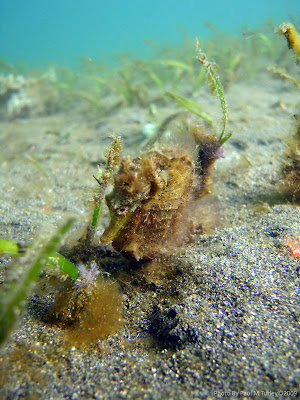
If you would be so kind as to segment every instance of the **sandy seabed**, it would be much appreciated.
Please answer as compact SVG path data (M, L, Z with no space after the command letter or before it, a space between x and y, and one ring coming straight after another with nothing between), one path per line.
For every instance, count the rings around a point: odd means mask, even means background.
M177 272L174 279L147 278L142 286L134 276L136 272L128 273L126 284L122 285L124 325L117 333L94 344L84 346L66 342L63 330L57 326L44 323L26 310L18 327L0 353L1 366L0 399L192 399L232 397L286 398L295 397L300 388L300 265L286 245L286 238L300 236L299 208L288 201L279 201L280 168L286 147L285 142L291 133L293 118L299 99L299 90L288 83L283 83L263 74L256 79L232 85L226 92L230 119L228 129L234 132L232 137L224 146L224 158L217 161L213 179L211 213L217 227L211 232L199 236L183 255L171 261ZM43 230L58 226L70 214L77 218L74 230L84 227L88 219L89 201L95 188L94 176L98 163L104 162L104 149L110 144L110 134L123 135L125 151L134 155L141 140L143 126L151 120L148 110L132 106L101 118L74 111L43 117L0 122L0 217L0 236L27 244ZM219 103L203 90L201 102L210 114L220 119ZM168 104L158 111L158 119L174 111L177 106ZM13 265L1 260L1 273ZM99 227L99 233L107 221L106 211Z

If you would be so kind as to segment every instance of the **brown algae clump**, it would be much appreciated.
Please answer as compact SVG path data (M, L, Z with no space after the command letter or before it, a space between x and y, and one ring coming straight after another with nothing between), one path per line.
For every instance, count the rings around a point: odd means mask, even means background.
M110 213L110 223L99 240L103 243L111 242L114 249L129 258L140 259L156 259L163 256L177 254L191 238L196 229L201 231L201 224L197 219L197 201L209 192L209 180L212 166L215 160L222 155L221 144L214 136L206 133L200 127L194 126L188 133L194 141L195 153L181 146L167 146L159 145L134 158L128 156L121 160L119 170L114 177L114 187L111 193L105 197Z
M294 51L295 56L298 63L300 63L300 36L294 26L290 23L283 23L276 31L277 34L283 35L287 38L288 47Z
M116 283L101 276L98 276L97 266L93 264L90 269L83 266L79 266L80 274L78 280L74 283L68 283L60 290L53 303L49 320L56 323L63 328L67 338L71 343L86 344L94 343L114 333L123 326L122 311L122 295Z
M93 343L114 333L123 326L122 313L122 295L116 284L101 277L95 285L91 294L85 301L83 308L72 325L70 325L66 331L67 336L74 342L86 344Z
M284 190L288 191L292 196L294 201L300 201L300 113L295 115L297 125L296 126L296 131L292 138L287 142L288 150L286 153L286 158L282 168L282 174Z
M185 245L190 242L195 232L203 232L203 221L199 221L201 212L200 203L203 197L209 193L210 177L214 162L223 155L222 146L231 136L233 132L227 133L226 128L228 120L227 105L220 80L216 72L216 64L209 62L201 50L197 40L198 59L205 69L214 93L218 96L221 104L223 118L222 131L218 140L214 135L208 134L201 126L190 126L188 133L184 128L177 137L184 137L193 141L191 150L182 145L158 144L135 158L129 156L121 159L119 170L109 176L113 179L113 191L105 197L110 214L110 222L99 240L105 244L111 242L114 249L126 257L138 260L160 259L176 254L184 249ZM199 116L211 125L213 121L206 114L199 111L199 107L193 100L168 92L167 93L185 108ZM160 130L157 138L162 138L164 131ZM101 190L103 180L99 179L98 183Z

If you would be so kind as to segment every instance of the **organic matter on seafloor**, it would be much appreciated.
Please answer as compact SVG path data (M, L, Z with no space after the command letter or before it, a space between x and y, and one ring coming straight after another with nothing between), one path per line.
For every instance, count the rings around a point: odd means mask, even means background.
M291 194L293 201L300 201L300 115L296 113L295 117L296 121L296 130L294 134L287 143L287 150L285 154L284 162L282 168L282 182L283 190Z
M102 243L112 242L113 248L127 258L142 259L154 259L177 253L189 242L196 231L202 231L201 221L197 217L198 201L209 192L210 177L212 166L216 159L222 156L221 144L215 136L207 133L199 126L193 126L188 133L194 142L193 151L183 146L167 146L159 145L134 158L127 156L121 160L119 169L114 178L114 187L111 193L105 197L110 213L110 223L100 238Z

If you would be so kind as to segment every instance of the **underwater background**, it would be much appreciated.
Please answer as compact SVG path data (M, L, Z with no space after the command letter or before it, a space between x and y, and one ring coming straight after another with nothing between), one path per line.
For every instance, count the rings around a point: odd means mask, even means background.
M237 398L299 398L300 378L300 40L300 1L236 1L164 0L142 1L0 0L0 347L0 400L23 399L175 400Z
M237 35L243 27L249 30L255 29L266 19L272 18L275 26L288 19L289 14L297 15L300 11L300 4L299 0L283 1L269 0L261 1L217 0L212 2L197 0L154 0L150 2L135 0L114 0L110 1L90 0L85 2L77 0L50 1L30 0L25 2L20 0L0 0L0 55L9 62L22 61L30 65L56 63L75 66L79 56L85 56L98 60L104 56L109 58L119 52L130 52L141 58L151 56L151 48L144 42L147 38L160 45L165 42L172 45L181 41L183 31L194 37L207 38L213 34L204 22L209 21L221 31L231 35Z

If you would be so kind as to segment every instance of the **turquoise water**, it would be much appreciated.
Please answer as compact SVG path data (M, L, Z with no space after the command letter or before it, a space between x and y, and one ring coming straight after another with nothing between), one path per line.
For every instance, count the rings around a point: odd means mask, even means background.
M78 0L0 0L0 57L11 62L20 60L30 65L46 65L52 62L69 65L76 65L80 56L86 56L98 60L104 56L109 59L118 52L131 52L140 57L151 56L151 49L144 40L148 38L161 45L162 43L175 44L182 39L181 28L193 37L198 36L202 38L208 37L212 33L203 22L209 21L222 31L237 35L243 26L250 30L258 27L270 16L276 25L288 19L291 13L298 19L300 14L300 1L264 0L243 1L239 0L226 1L218 0L209 2L198 0L153 0L148 2L141 0L113 0L109 1L95 0L82 1Z

